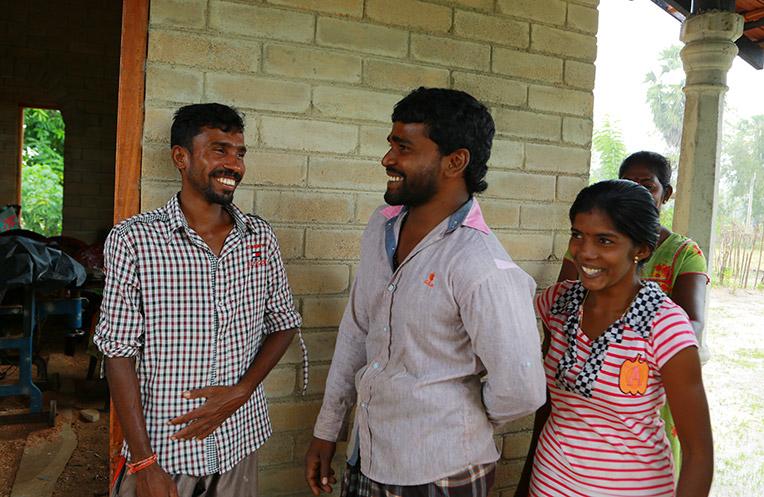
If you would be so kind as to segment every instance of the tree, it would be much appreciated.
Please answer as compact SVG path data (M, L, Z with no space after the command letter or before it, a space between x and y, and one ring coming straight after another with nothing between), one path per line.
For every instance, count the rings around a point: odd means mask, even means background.
M722 199L720 213L729 220L735 220L742 224L746 220L749 201L751 204L752 224L764 223L764 115L758 115L748 119L743 119L731 124L732 129L725 137L721 162L721 181L720 190Z
M598 163L598 167L592 170L590 182L593 183L607 179L613 179L618 177L618 171L620 164L627 155L621 132L617 122L612 122L610 116L605 116L604 121L598 128L594 130L592 142Z
M22 149L22 227L35 231L46 236L60 235L62 230L62 219L65 127L60 111L34 108L25 108L24 113L24 145Z
M648 88L646 94L646 100L652 112L653 122L663 138L669 149L669 156L678 156L682 133L684 105L684 95L682 89L684 85L684 75L679 54L682 47L675 45L662 50L659 57L660 69L648 73L645 78Z

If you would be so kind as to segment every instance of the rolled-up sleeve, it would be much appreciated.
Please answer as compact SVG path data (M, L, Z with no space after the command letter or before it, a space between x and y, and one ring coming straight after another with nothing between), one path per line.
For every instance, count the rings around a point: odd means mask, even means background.
M336 345L327 379L322 406L314 428L314 436L323 440L336 441L341 431L345 417L356 401L355 375L366 363L366 353L365 346L369 320L365 306L361 303L359 281L364 281L359 277L363 269L359 269L359 273L356 278L339 328Z
M531 278L519 268L515 266L493 272L464 294L460 306L463 322L472 343L473 350L483 364L487 372L483 386L483 400L488 418L495 427L534 412L544 403L546 394L540 342L532 301L536 286Z
M301 317L295 308L291 291L277 241L272 231L268 249L269 277L268 283L269 295L267 300L264 319L265 333L270 334L276 332L300 327L302 323Z
M94 336L94 343L106 357L133 357L139 354L143 344L144 326L144 317L142 311L140 284L137 276L135 252L123 235L114 228L107 239L104 248L104 261L106 276L99 321Z

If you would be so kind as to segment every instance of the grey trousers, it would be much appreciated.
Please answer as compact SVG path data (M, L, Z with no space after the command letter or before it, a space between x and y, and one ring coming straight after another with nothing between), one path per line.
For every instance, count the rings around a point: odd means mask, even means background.
M171 475L177 486L179 497L258 497L258 484L257 453L254 452L234 466L230 471L220 474L215 474L199 477L184 475ZM136 475L128 475L124 469L121 481L113 488L111 497L135 497L136 487Z

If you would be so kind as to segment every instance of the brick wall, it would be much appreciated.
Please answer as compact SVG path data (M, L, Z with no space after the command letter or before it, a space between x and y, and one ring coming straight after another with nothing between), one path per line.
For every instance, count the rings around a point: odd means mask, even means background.
M15 202L17 197L19 107L53 107L61 110L66 126L65 144L63 226L64 234L91 241L112 225L119 47L121 23L121 2L94 2L86 0L70 0L57 2L31 0L22 2L4 2L0 25L0 204Z
M275 0L263 1L153 0L151 5L141 203L143 211L158 207L180 186L168 155L171 112L183 103L215 101L236 105L247 114L248 173L235 201L243 209L256 211L275 226L287 264L291 284L304 317L305 335L311 358L312 382L307 397L297 395L299 353L294 346L266 382L276 434L261 451L261 490L265 496L307 495L301 463L320 400L338 325L357 263L360 236L370 213L382 200L386 179L379 161L385 151L392 105L411 89L420 85L454 87L470 92L488 104L498 125L486 192L480 199L486 218L513 257L543 286L555 280L567 241L567 209L576 192L586 183L589 167L597 19L596 0ZM529 418L504 427L496 436L502 453L494 496L510 495L527 450ZM342 446L335 464L341 467Z

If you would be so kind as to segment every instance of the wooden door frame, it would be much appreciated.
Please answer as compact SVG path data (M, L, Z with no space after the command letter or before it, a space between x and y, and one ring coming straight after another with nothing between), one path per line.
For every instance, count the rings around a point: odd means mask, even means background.
M149 9L150 0L122 0L122 15L116 149L114 204L114 224L138 213L140 209L140 188L145 89L145 67L147 55ZM110 481L112 481L119 464L123 433L112 402L110 411L109 448L109 459Z

